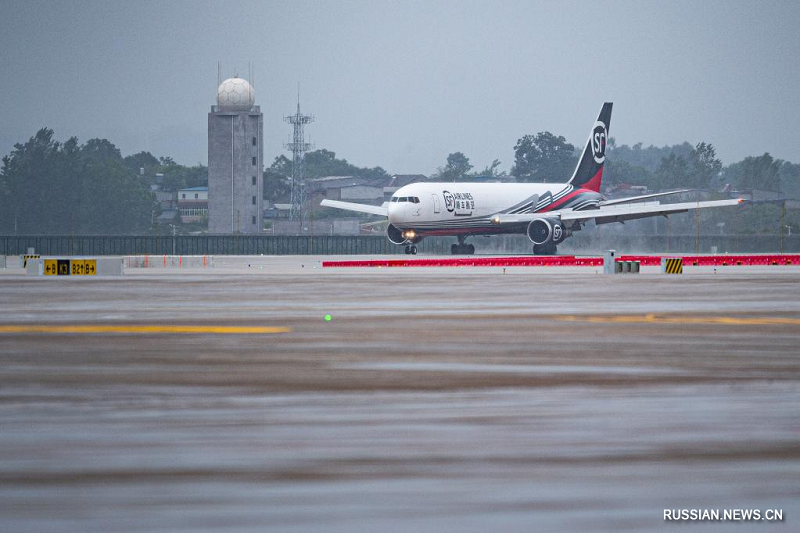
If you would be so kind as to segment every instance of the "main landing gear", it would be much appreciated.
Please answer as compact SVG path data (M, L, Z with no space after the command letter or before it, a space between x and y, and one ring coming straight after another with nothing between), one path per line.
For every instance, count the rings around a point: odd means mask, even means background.
M465 244L465 236L458 236L458 244L453 244L451 247L451 255L471 255L475 253L475 249L473 244Z
M408 245L410 246L405 246L405 253L407 254L416 255L418 250L416 246L414 245Z
M540 245L534 244L533 247L533 255L555 255L557 252L557 245L550 243L548 244L544 244Z

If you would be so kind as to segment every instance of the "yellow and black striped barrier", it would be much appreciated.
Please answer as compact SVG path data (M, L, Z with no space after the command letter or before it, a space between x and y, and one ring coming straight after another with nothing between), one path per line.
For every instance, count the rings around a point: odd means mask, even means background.
M20 257L22 267L25 268L27 267L28 260L36 259L40 259L41 256L38 254L25 254Z
M667 274L682 274L683 270L683 258L665 258L667 257L661 259L661 272Z

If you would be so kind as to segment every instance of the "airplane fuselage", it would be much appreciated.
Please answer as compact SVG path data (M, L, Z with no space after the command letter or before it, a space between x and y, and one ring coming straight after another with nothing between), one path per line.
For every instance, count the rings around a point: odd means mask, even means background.
M498 226L492 223L492 216L498 214L543 213L562 208L583 209L595 209L604 198L601 194L587 189L577 188L565 183L512 183L433 182L410 184L397 190L388 205L388 218L390 223L401 231L413 230L419 238L436 235L474 235L525 232L523 227Z

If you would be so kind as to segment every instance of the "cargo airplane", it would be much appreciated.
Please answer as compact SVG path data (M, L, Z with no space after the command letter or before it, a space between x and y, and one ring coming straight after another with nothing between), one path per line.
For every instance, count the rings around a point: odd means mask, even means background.
M455 236L459 242L451 247L452 254L474 254L474 245L464 243L467 237L476 235L525 234L533 244L533 253L539 255L555 254L558 245L592 219L596 225L685 212L695 209L737 205L743 201L738 199L662 204L652 198L688 191L686 189L618 199L607 199L600 193L612 107L612 102L603 105L571 178L565 183L510 183L428 182L415 183L399 188L385 205L376 206L325 199L320 205L346 210L388 217L387 237L392 243L405 246L406 254L417 254L416 244L427 236Z

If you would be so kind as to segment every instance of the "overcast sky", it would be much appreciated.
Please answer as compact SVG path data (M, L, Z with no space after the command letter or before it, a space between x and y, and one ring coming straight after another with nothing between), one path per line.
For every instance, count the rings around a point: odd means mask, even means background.
M186 2L178 1L1 1L0 11L0 93L4 100L0 129L0 153L4 154L45 126L55 129L57 137L108 138L126 155L144 150L187 164L207 163L207 114L216 94L217 61L222 62L223 76L247 75L248 63L253 63L256 100L264 114L266 164L282 152L291 128L281 120L295 108L296 82L301 82L302 110L316 115L316 122L306 129L311 141L360 166L380 165L393 173L432 173L452 151L463 151L479 169L498 157L506 170L513 164L513 146L521 135L548 130L582 146L603 101L615 102L610 134L619 143L667 144L704 141L713 143L725 164L767 151L778 157L800 163L800 2L669 2L399 1Z

